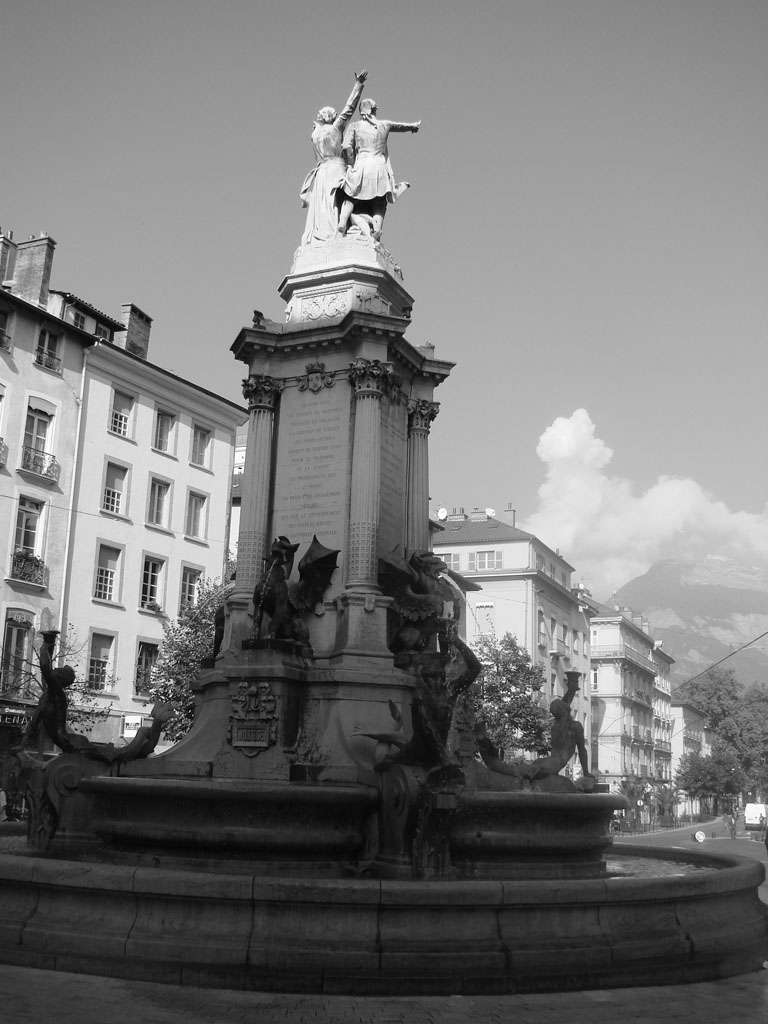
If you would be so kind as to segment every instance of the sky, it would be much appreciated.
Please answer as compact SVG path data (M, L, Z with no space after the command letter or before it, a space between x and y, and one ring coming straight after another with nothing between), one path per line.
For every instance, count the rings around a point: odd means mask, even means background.
M130 300L154 318L149 359L239 403L245 367L228 350L255 307L279 322L285 315L277 289L290 267L305 220L297 192L313 161L309 133L319 106L342 106L362 66L382 117L423 121L419 135L394 135L389 149L396 176L413 187L387 215L382 241L402 267L415 307L407 338L457 365L435 394L441 405L430 443L431 507L516 509L517 521L563 554L599 598L663 558L718 553L768 567L768 414L766 400L768 307L768 3L762 0L390 0L389 4L317 0L4 0L0 6L0 226L20 240L45 230L58 242L52 283L114 316Z

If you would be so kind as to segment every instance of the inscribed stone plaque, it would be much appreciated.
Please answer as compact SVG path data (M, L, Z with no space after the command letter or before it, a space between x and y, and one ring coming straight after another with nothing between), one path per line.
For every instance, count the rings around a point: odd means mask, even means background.
M314 534L327 547L341 551L337 564L342 567L346 542L346 514L348 499L350 464L350 390L347 382L337 380L333 387L322 387L318 392L288 388L282 393L277 442L273 535L285 535L293 543L300 543L296 561L302 557ZM344 575L343 570L334 575L333 592L339 589Z
M390 402L386 397L381 404L381 479L378 542L378 552L380 556L385 556L398 546L403 550L405 534L407 453L407 411L405 403Z

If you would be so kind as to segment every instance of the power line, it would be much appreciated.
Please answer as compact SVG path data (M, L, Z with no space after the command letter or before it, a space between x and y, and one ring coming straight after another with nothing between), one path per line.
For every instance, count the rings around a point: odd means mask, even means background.
M764 637L768 636L768 630L757 636L731 652L718 661L712 664L692 677L689 678L678 686L684 686L694 681L720 665Z

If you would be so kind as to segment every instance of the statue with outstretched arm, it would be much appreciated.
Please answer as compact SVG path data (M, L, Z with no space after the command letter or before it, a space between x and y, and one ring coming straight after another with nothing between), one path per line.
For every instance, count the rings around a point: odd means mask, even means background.
M344 152L349 164L343 184L343 199L339 224L340 234L346 233L351 218L365 233L364 222L369 221L374 239L380 240L387 203L393 203L409 186L408 182L396 183L388 155L388 137L391 132L418 132L421 122L406 123L377 119L378 108L374 99L365 99L360 105L360 119L348 129L344 141Z

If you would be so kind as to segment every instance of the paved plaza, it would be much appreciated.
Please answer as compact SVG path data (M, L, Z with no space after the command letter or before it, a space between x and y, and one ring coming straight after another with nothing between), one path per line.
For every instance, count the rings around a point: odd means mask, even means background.
M177 987L5 966L0 966L0 991L2 995L2 1019L10 1024L36 1024L45 1019L61 1024L124 1024L138 1020L142 1024L347 1024L511 1024L625 1024L629 1022L695 1022L699 1024L734 1020L742 1024L765 1024L768 1019L768 970L723 981L689 985L514 996L369 997L298 995L282 995Z

